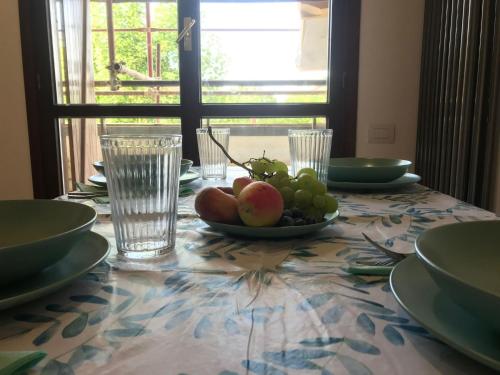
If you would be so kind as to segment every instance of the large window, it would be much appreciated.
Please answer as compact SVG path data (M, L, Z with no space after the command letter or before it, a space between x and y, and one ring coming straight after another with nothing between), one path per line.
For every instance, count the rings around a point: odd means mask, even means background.
M231 152L238 160L265 153L286 161L288 157L286 135L289 128L334 128L333 156L354 155L355 134L360 0L19 0L35 197L53 197L74 188L76 182L84 182L93 173L92 163L100 158L98 138L105 128L148 130L159 126L183 134L183 156L198 161L195 129L206 125L231 127Z

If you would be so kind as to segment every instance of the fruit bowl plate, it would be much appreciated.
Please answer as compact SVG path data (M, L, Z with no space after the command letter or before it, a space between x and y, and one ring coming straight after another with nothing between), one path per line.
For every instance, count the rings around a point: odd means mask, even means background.
M253 238L267 238L271 239L296 237L312 233L322 229L331 224L339 215L338 209L336 212L325 215L325 220L319 223L306 225L296 226L270 227L252 227L241 225L226 224L201 219L212 228L217 231L232 235Z

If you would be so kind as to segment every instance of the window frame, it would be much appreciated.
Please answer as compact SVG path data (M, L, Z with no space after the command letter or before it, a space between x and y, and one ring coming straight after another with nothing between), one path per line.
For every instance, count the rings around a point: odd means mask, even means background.
M57 104L50 26L49 0L19 0L19 11L25 88L34 198L52 198L63 194L62 160L58 121L62 118L180 117L183 138L183 156L199 163L195 129L200 126L202 117L327 117L327 127L334 130L332 157L355 156L357 109L358 72L359 61L360 0L329 0L330 13L329 20L330 38L328 83L327 88L329 95L326 103L274 104L205 104L201 102L201 81L187 78L195 76L200 77L200 37L199 22L192 30L193 53L179 50L180 87L181 93L180 104L171 105L155 104L151 105L139 104ZM181 19L188 16L199 19L199 0L183 0L178 2L178 24L182 25Z

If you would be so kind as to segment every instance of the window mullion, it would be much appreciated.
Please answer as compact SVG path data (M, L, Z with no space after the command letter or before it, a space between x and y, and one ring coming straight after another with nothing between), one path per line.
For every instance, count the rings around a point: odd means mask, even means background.
M193 160L195 164L199 164L199 157L197 149L196 133L195 129L201 126L201 107L200 103L201 99L200 78L200 7L199 0L178 0L178 25L180 34L184 26L184 19L188 17L196 21L190 31L192 47L190 51L185 51L182 39L179 44L179 66L181 102L180 108L181 126L183 138L183 151L184 157Z

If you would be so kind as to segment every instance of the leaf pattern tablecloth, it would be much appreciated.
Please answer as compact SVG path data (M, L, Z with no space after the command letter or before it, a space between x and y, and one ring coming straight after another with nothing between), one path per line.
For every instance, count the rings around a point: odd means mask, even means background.
M54 294L0 313L0 350L45 350L49 356L32 372L46 374L210 374L225 375L248 374L488 374L488 369L439 342L408 316L398 305L391 293L387 278L356 276L345 273L342 267L355 260L375 257L380 254L362 238L363 231L379 243L406 253L412 252L415 238L427 228L455 222L497 218L493 214L418 185L401 190L374 194L362 193L333 192L339 200L341 215L334 224L313 235L287 240L269 241L233 238L211 231L193 212L193 196L180 199L176 251L159 262L133 266L117 259L108 206L93 204L100 214L93 230L107 237L113 247L111 256L84 277ZM196 190L202 186L202 181L191 184Z

